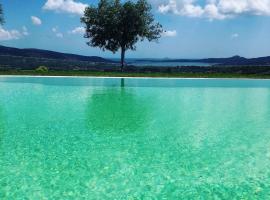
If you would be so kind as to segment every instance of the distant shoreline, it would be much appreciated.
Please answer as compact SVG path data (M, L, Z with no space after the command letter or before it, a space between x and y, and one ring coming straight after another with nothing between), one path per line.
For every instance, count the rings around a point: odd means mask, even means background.
M106 69L114 68L120 63L120 59L110 58L105 58L97 56L86 56L69 53L65 53L48 50L29 48L24 49L5 46L0 45L0 69L4 68L12 70L20 68L19 70L33 70L40 66L45 66L52 70L96 70L101 68ZM237 67L246 66L252 67L253 66L259 66L263 67L270 66L270 56L259 57L255 58L247 58L236 55L231 57L209 58L196 59L196 58L191 59L163 58L126 58L125 62L131 67L153 67L157 68L168 67L172 68L183 67L228 67L233 66Z

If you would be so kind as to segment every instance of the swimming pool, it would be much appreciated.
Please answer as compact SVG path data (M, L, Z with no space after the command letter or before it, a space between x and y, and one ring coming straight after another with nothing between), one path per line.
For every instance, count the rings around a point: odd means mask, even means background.
M125 79L113 78L15 77L1 76L0 81L0 199L268 199L270 191L270 80L203 79L141 79L129 78Z

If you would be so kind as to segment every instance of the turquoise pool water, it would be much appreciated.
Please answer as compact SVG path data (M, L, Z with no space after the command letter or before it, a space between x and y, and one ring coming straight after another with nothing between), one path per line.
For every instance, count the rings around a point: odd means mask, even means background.
M62 78L0 77L0 199L66 199L190 199L269 199L270 195L270 81L264 80L188 79L122 79L100 78Z

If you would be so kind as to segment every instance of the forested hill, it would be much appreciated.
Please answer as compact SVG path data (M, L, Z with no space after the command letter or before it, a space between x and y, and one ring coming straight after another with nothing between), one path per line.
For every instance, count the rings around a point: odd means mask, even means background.
M29 58L36 58L60 60L75 61L97 62L106 63L112 63L112 61L105 59L101 57L93 56L84 56L72 54L63 53L52 51L37 49L22 49L10 47L2 46L0 44L0 56L11 56Z
M34 70L41 66L45 66L50 70L93 70L97 71L118 70L119 64L115 61L95 56L84 56L37 49L23 49L1 46L0 47L0 70ZM161 71L194 72L229 72L250 73L270 73L270 57L250 58L246 58L238 56L233 56L235 57L223 58L190 59L144 59L153 62L153 66L148 68L142 66L138 67L129 65L126 70L137 71ZM208 67L202 66L192 67L179 67L177 62L190 62L190 65L192 66L192 62L207 63L214 64ZM175 66L158 66L161 61L168 62L175 62ZM144 60L142 59L136 59L139 60Z

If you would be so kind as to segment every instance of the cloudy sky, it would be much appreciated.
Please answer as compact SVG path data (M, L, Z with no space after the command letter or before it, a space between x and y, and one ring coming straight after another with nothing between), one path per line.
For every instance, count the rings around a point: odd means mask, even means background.
M153 58L162 57L180 58L224 57L238 55L249 57L267 56L270 55L270 0L149 0L153 7L153 12L157 19L163 26L166 31L158 43L151 43L145 42L137 44L137 52L127 52L127 57L138 58L144 57ZM84 28L80 22L80 18L86 6L92 4L97 4L98 0L0 0L3 5L5 14L6 24L0 28L0 45L12 46L22 48L38 48L85 55L96 55L106 57L118 57L119 54L114 55L109 52L104 52L96 48L92 48L86 45L86 41L83 37Z

